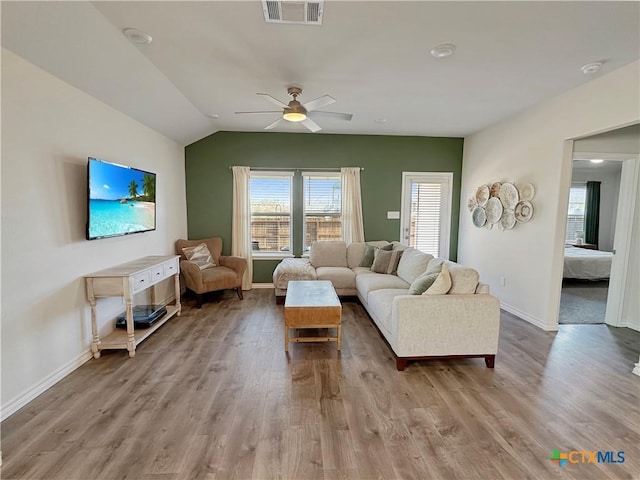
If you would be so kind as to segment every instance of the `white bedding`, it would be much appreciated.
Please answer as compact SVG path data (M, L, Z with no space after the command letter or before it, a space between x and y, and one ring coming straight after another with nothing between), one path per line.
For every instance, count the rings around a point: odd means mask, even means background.
M612 253L603 251L566 246L564 256L564 270L563 277L573 279L587 279L591 280L602 279L608 279L610 275L612 257Z

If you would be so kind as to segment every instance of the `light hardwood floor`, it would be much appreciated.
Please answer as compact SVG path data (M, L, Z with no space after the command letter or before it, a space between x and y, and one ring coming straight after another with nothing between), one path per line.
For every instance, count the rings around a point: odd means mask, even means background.
M468 479L616 479L640 477L640 378L630 373L640 349L640 332L597 325L561 326L559 333L545 332L503 312L499 352L494 369L487 369L482 359L410 363L404 372L396 371L393 356L358 302L344 302L342 353L337 352L335 344L292 344L288 358L283 347L283 307L275 304L272 290L253 290L240 302L234 292L226 292L197 310L188 298L183 305L183 315L171 320L137 349L135 358L129 359L124 351L103 352L101 359L90 361L2 423L3 479L320 479ZM557 464L548 459L555 448L567 454L571 450L624 452L625 463Z

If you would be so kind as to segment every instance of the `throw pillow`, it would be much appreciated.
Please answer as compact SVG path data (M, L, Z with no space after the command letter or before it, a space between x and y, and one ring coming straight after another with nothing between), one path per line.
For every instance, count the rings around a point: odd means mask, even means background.
M436 280L434 282L422 295L442 295L447 294L452 284L450 275L448 269L447 265L443 263L442 265L442 269Z
M427 289L431 287L440 274L438 272L434 273L429 273L425 272L416 278L411 284L408 293L411 295L422 295Z
M395 274L402 254L402 250L392 250L392 251L377 249L375 253L374 260L371 269L373 272L387 274Z
M188 260L194 263L198 266L200 270L207 268L216 266L214 262L211 254L205 243L203 243L193 247L186 247L182 249L185 256Z
M361 267L365 267L370 268L372 265L375 257L375 253L377 249L384 250L392 250L392 243L381 247L377 247L373 245L366 244L366 248L364 256L362 260L359 265Z
M374 247L370 245L366 245L365 248L365 252L362 260L359 265L361 267L371 267L373 263L375 251L375 247Z

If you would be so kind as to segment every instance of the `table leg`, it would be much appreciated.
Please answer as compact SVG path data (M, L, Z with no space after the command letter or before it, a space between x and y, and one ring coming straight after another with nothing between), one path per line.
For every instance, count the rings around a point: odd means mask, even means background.
M180 291L179 274L174 275L174 283L176 302L175 300L175 305L177 309L177 316L180 316L181 312Z
M95 298L90 298L91 313L91 317L92 339L92 348L93 357L96 359L100 358L100 351L99 347L100 343L100 339L98 333L97 324L96 302Z
M126 307L127 336L127 349L131 358L135 356L135 345L134 326L132 306L132 301L129 297L125 299Z
M337 327L337 350L340 351L341 349L341 325L340 323Z
M285 352L288 352L289 340L289 329L288 325L285 324L284 339Z

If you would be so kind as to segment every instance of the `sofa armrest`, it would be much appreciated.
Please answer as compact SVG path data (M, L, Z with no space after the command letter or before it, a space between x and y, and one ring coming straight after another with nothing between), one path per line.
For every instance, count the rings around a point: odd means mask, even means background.
M198 265L193 262L186 260L180 260L180 271L185 281L185 286L194 292L199 293L203 291L203 287L202 276L201 271Z
M394 298L392 308L392 320L391 343L397 356L437 356L483 354L493 354L497 353L500 322L500 306L498 299L488 294L453 294L449 295L399 295Z
M219 262L220 266L224 266L229 268L235 271L241 280L247 268L247 260L245 257L233 256L219 256Z

